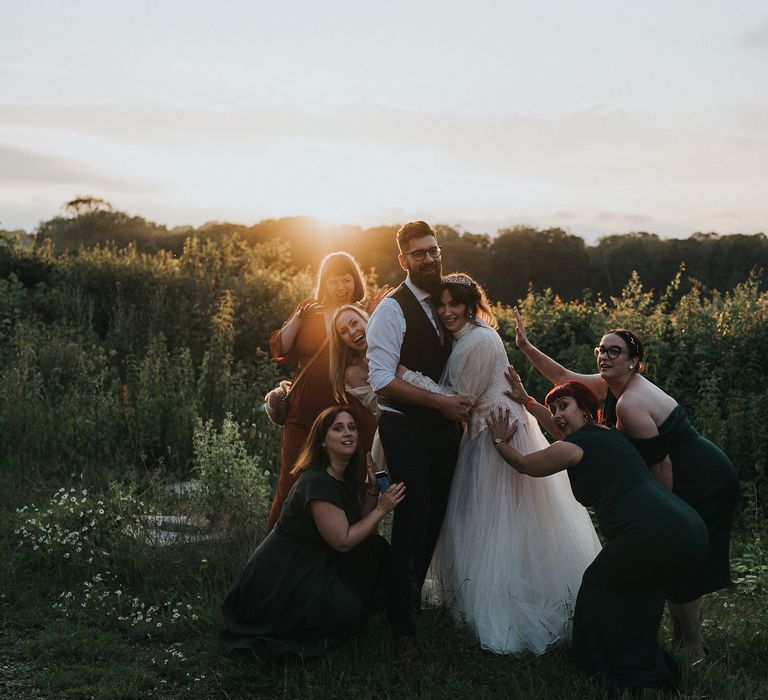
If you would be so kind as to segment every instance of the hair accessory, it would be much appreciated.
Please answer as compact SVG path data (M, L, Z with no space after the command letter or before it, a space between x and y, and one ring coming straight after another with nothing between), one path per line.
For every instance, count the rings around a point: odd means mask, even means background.
M468 286L474 286L473 282L467 276L459 274L452 274L442 278L441 282L445 284L456 284Z
M638 354L638 343L636 339L632 333L623 329L622 331L618 332L617 334L624 339L627 344L632 346L633 350L636 355Z

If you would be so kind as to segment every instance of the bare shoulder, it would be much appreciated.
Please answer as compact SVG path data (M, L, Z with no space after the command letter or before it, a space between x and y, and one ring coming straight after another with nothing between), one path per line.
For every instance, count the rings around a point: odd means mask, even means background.
M651 384L643 379L642 383L636 380L635 386L626 389L616 403L617 427L631 437L636 438L652 437L658 434L657 424L652 410L653 406L653 395L642 384Z
M359 364L355 364L347 367L345 371L345 381L348 386L352 388L357 388L363 386L368 383L368 370Z
M630 391L625 392L630 400L640 403L642 407L652 418L657 426L664 422L677 405L677 401L652 382L641 375L636 379L636 386Z
M599 374L581 374L573 373L573 378L580 381L591 389L599 399L604 399L606 396L608 391L608 387L606 383Z

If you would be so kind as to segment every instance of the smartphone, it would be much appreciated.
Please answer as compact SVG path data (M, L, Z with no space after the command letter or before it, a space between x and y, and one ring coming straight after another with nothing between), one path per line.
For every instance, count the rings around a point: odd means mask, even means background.
M380 493L385 492L391 486L391 482L390 477L387 471L383 470L374 473L379 489Z

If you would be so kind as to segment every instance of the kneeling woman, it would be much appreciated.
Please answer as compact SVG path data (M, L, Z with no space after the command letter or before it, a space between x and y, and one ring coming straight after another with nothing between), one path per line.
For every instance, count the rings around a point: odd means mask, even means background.
M354 467L358 462L356 425L348 407L335 405L323 411L314 422L303 450L292 472L299 477L287 498L277 525L256 550L224 600L222 640L227 650L250 649L266 659L276 659L288 652L305 658L320 655L360 628L370 614L383 609L385 604L383 585L388 549L387 541L373 533L382 518L404 499L405 485L396 483L379 496L369 459L369 487L362 506L357 497Z
M581 671L614 689L676 686L679 674L673 661L658 645L657 638L669 585L705 558L708 541L706 527L697 512L654 480L640 454L622 433L596 424L599 402L588 386L574 380L555 387L544 400L553 413L531 399L526 403L533 414L552 434L565 438L542 450L524 455L507 443L517 430L517 422L510 424L508 412L499 411L488 419L491 437L504 460L522 474L543 477L566 469L575 498L585 506L592 506L606 544L584 574L575 607L572 640L574 658ZM511 394L518 400L527 398L521 386Z

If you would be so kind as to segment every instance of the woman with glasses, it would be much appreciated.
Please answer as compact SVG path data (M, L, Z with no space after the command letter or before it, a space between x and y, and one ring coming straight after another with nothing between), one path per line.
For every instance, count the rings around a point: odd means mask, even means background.
M536 348L528 339L520 312L515 308L517 346L540 373L555 385L574 380L583 382L601 399L605 399L604 422L617 428L629 437L659 481L697 511L707 526L709 541L707 556L701 567L681 579L667 594L675 638L689 646L694 663L704 658L704 648L700 630L700 596L730 586L729 548L731 524L738 495L738 481L734 465L718 447L695 431L681 406L670 396L642 375L644 351L642 343L632 332L623 329L608 331L594 350L598 373L588 375L572 372Z

